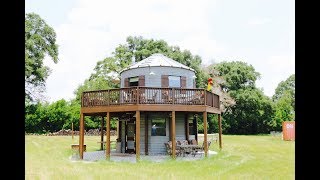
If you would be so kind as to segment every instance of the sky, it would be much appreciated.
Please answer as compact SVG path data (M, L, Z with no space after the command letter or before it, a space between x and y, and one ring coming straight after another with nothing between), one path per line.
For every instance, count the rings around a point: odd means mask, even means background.
M125 44L127 36L141 36L146 39L163 40L167 42L169 46L178 46L183 50L190 50L193 55L199 55L204 65L226 61L242 61L252 65L262 76L256 83L257 87L262 89L265 95L271 97L274 93L277 86L280 82L286 80L290 75L295 74L295 5L293 0L199 0L195 1L181 0L119 0L115 1L107 0L25 0L25 13L35 12L50 26L55 30L59 47L59 61L56 65L49 57L45 58L44 62L52 71L46 82L46 94L48 102L52 102L62 99L69 100L75 97L74 92L91 74L97 62L109 57L118 45Z

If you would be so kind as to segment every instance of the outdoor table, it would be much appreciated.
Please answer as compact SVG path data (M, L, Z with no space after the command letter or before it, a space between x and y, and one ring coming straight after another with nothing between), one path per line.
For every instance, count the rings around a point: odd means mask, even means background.
M183 157L185 157L185 153L187 152L191 152L192 155L193 153L193 155L197 153L195 152L201 150L201 146L197 145L177 145L178 149L179 148L183 155Z

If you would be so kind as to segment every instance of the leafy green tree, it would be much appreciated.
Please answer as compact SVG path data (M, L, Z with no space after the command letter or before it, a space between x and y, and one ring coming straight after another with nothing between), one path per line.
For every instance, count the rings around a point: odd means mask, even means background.
M56 34L53 28L48 25L40 16L34 13L27 13L25 17L25 87L26 85L25 91L26 99L33 101L33 100L38 99L40 94L44 91L45 87L45 82L50 73L50 67L44 66L43 61L46 55L52 58L53 62L56 63L58 62L58 46L56 43Z
M277 101L275 104L275 114L272 125L274 126L274 130L278 131L282 131L282 122L285 121L291 121L296 119L294 119L295 117L294 109L292 106L292 93L289 91L291 90L288 90L284 91L281 97Z
M283 96L287 96L288 94L286 93L290 93L289 94L291 101L291 105L295 110L295 74L290 75L285 81L282 81L280 82L275 90L275 93L272 98L275 102L282 98Z
M260 73L256 72L253 66L241 61L235 61L231 62L222 62L214 65L213 68L220 78L221 77L225 80L220 82L220 85L224 91L228 93L235 103L230 105L226 107L222 115L223 117L223 132L227 134L251 134L266 133L270 130L274 111L271 99L264 95L262 91L255 87L255 81L260 77Z
M43 133L47 132L45 125L47 123L43 122L46 121L47 117L47 109L48 103L43 103L37 102L39 103L27 103L25 107L25 132L30 133Z

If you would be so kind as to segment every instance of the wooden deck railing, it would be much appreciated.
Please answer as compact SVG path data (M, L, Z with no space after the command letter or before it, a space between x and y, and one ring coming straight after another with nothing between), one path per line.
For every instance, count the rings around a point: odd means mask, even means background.
M219 109L220 105L219 96L216 94L209 92L204 89L194 89L172 88L166 88L144 87L131 87L129 88L124 88L104 90L94 91L89 91L83 92L82 97L82 107L107 106L113 105L136 104L168 104L191 105L205 105L217 108Z

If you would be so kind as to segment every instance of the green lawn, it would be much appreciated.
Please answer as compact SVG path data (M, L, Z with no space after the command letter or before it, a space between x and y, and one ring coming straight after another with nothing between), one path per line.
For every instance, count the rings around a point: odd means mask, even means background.
M142 161L138 163L120 162L110 162L106 161L88 162L85 161L73 162L69 159L72 153L70 144L78 144L78 136L75 136L73 140L71 136L25 136L25 175L26 179L107 179L190 179L286 179L295 179L295 141L282 141L279 137L275 137L267 135L263 136L241 136L223 135L223 148L220 152L217 144L212 144L209 149L219 153L203 160L193 161L179 161L169 160L161 163ZM87 144L87 151L94 151L100 149L97 141L101 138L97 136L85 136L85 144ZM115 140L114 136L111 140Z

